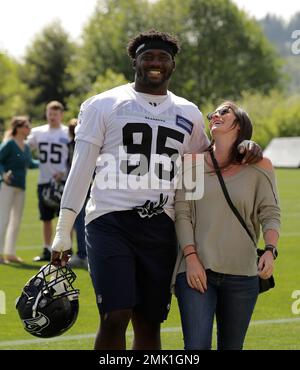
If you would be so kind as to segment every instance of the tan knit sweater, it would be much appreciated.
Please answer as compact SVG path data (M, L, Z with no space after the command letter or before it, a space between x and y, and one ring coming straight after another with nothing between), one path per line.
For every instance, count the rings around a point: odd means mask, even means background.
M211 173L211 169L205 164L204 185L204 195L202 199L194 201L185 200L185 189L177 190L175 200L176 230L180 247L172 281L173 288L177 273L187 271L182 251L186 245L195 244L199 256L205 268L216 272L237 275L252 276L257 275L257 259L255 246L244 229L234 215L225 198L217 176ZM255 165L248 165L235 175L224 178L228 192L233 203L245 221L255 241L259 241L260 225L264 233L267 229L280 230L280 212L275 177L273 172L264 170ZM195 170L193 165L185 171Z

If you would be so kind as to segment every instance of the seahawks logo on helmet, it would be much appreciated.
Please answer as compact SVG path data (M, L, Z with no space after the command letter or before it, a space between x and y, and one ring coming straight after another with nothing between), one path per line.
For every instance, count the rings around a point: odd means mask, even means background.
M39 314L37 317L28 319L22 320L24 325L25 330L32 334L34 333L34 334L38 335L39 333L40 332L50 324L50 321L44 314L40 313Z

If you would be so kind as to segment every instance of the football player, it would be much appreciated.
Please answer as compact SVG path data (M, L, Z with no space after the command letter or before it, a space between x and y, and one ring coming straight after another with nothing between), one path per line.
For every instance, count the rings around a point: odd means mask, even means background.
M38 201L39 205L40 219L43 223L43 234L44 246L41 255L34 258L34 261L50 261L51 255L52 231L52 219L57 216L58 210L48 206L43 198L43 190L48 187L51 180L60 181L65 181L67 173L68 144L70 140L68 133L68 127L62 124L64 107L59 101L50 101L46 107L46 112L47 124L33 128L28 138L28 142L31 148L37 150L40 163L39 168L40 169L38 183Z
M189 152L200 153L208 147L209 141L205 133L202 114L194 104L183 98L177 96L168 90L169 80L175 69L175 57L180 48L178 40L170 34L154 31L149 31L140 34L129 42L127 49L135 71L135 81L94 96L82 104L78 120L74 158L63 196L56 234L52 247L52 263L65 265L71 245L70 233L73 223L84 202L95 167L96 173L86 211L86 236L89 267L100 315L100 324L95 343L95 349L116 350L126 349L125 335L128 324L132 320L134 334L133 349L161 349L160 325L167 317L171 302L170 283L176 257L177 245L174 227L174 180L176 176L176 158ZM164 163L154 163L159 155L164 158Z

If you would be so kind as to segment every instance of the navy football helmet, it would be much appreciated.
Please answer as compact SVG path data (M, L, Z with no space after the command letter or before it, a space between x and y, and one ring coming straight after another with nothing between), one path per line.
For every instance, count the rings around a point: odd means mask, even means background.
M53 209L58 210L59 209L64 187L64 183L56 181L53 179L48 185L43 188L42 193L43 202L49 207Z
M75 323L79 309L79 290L73 288L72 284L76 278L75 274L68 265L64 267L48 264L42 267L38 273L29 280L23 289L21 296L17 298L16 308L23 323L26 331L35 336L43 338L48 338L60 335L70 328Z

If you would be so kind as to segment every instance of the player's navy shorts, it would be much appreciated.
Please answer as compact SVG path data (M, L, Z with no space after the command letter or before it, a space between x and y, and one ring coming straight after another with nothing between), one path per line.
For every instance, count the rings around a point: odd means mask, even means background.
M134 309L142 312L149 321L160 322L166 320L170 307L171 300L170 287L171 279L175 263L177 251L177 243L174 222L164 213L148 218L141 218L135 210L114 212L103 215L89 223L86 228L86 237L89 266L99 311L102 314L124 309Z
M38 196L38 204L40 215L40 220L45 221L49 221L53 219L58 216L59 212L59 209L57 210L54 209L49 207L45 204L43 200L42 193L44 188L49 186L48 182L47 184L38 184L38 190L37 188Z

